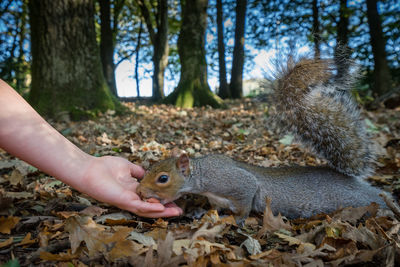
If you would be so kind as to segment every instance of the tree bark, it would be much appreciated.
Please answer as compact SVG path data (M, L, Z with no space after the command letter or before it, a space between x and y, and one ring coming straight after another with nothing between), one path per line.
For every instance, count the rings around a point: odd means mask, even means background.
M25 1L22 1L22 9L18 34L19 36L19 54L17 59L16 74L16 89L18 92L22 92L22 91L25 86L25 81L27 65L25 62L25 57L24 46L26 31L27 15L28 17L27 10L27 0L23 0Z
M208 0L194 0L192 1L181 1L182 22L181 29L178 40L178 50L181 66L181 72L179 84L171 94L167 97L166 101L180 107L189 108L196 106L200 106L209 105L213 107L219 107L221 104L221 99L211 92L207 80L207 67L205 55L205 35L207 24L207 10Z
M379 96L380 96L390 91L391 87L391 76L389 67L387 61L385 48L386 42L383 36L381 21L380 17L377 10L377 0L366 0L367 6L367 13L371 44L374 58L374 93Z
M140 81L138 69L139 69L139 54L141 42L141 38L143 26L142 21L140 23L138 38L137 41L136 51L135 68L135 76L136 84L137 98L140 98Z
M96 41L96 36L94 24L94 5L92 0L30 0L29 4L30 26L31 24L32 82L29 100L36 110L42 114L57 118L63 113L69 113L73 119L78 119L84 116L88 116L95 111L103 111L116 108L103 75L98 47Z
M100 53L102 64L103 73L107 83L110 89L114 96L118 97L115 78L115 67L113 58L114 54L114 42L113 31L111 27L111 9L110 0L99 0L100 6L100 20L101 24Z
M217 25L218 45L219 67L219 90L218 95L223 99L231 97L230 92L227 81L226 74L225 50L224 37L223 13L222 4L222 0L217 0L216 6L217 8Z
M349 66L349 60L351 53L348 43L349 38L348 36L349 32L348 28L349 22L349 14L347 4L347 0L340 0L339 16L339 20L337 24L337 29L336 44L335 48L334 57L335 63L338 71L337 76L336 74L337 79L341 79L346 76Z
M231 72L230 93L233 98L241 98L243 95L243 75L244 59L245 25L246 14L247 4L247 0L236 0L236 11L235 40L233 53L232 68Z
M153 87L152 96L153 100L159 100L165 98L164 91L164 80L165 70L168 63L169 46L168 45L168 1L164 0L157 0L157 11L155 15L156 27L157 31L154 29L149 10L143 0L138 0L137 2L141 10L141 13L147 27L153 47Z
M313 24L312 29L313 33L314 47L314 57L315 59L319 59L320 57L320 42L321 38L320 33L319 12L318 5L318 0L313 0L312 3L312 8Z

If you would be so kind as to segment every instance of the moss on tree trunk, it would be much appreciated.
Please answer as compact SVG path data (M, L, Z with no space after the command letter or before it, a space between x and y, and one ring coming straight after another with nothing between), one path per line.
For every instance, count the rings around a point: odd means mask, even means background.
M207 10L208 0L195 0L193 1L181 1L182 9L182 23L181 30L178 41L178 49L181 65L181 74L179 84L172 94L166 98L166 102L181 107L189 108L195 106L202 106L209 105L213 107L220 107L222 103L221 99L211 92L207 80L207 66L205 56L205 32L207 25Z
M45 0L31 0L29 4L31 31L32 67L32 85L29 100L39 113L55 118L66 113L70 114L73 119L79 119L83 116L89 116L97 111L103 111L116 108L117 99L113 98L103 75L99 52L97 44L94 23L94 5L92 0L61 0L57 1Z

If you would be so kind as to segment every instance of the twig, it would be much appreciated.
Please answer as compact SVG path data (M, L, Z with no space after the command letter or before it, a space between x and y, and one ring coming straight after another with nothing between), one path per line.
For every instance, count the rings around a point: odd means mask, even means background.
M381 196L386 204L392 211L394 214L396 218L396 219L400 221L400 208L397 203L395 203L394 199L385 194L379 194L379 196Z

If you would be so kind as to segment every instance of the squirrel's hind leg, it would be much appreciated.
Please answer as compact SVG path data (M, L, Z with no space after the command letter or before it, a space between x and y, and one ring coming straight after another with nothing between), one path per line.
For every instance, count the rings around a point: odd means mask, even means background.
M251 201L249 205L243 205L243 202L241 201L237 202L234 202L234 209L230 209L234 212L234 217L236 222L239 227L243 227L246 219L249 215L251 210Z

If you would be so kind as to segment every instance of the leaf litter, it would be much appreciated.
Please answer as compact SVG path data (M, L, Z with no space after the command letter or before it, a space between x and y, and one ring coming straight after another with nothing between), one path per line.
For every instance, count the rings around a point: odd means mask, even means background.
M379 212L376 205L358 208L345 208L330 214L318 214L311 218L290 220L278 214L271 214L269 199L264 214L252 213L242 228L238 227L229 211L218 212L211 209L205 198L194 196L186 196L176 202L187 211L180 218L158 219L143 218L92 199L0 150L0 264L17 260L21 266L33 265L48 266L93 266L97 265L118 266L339 266L347 265L364 266L394 266L399 263L400 249L399 231L400 225L398 218ZM309 151L294 143L291 136L282 137L276 133L265 104L246 100L228 102L229 108L217 110L205 107L186 110L164 105L143 105L132 103L125 104L132 112L120 117L108 112L91 121L52 123L57 129L86 152L96 156L117 155L148 168L152 164L171 155L176 148L183 150L193 157L214 153L226 154L234 159L267 167L292 164L305 165L322 165L324 161L314 157ZM384 110L366 114L375 127L374 137L380 145L379 168L370 181L398 197L400 190L400 145L400 121L395 119L400 117L400 110Z

